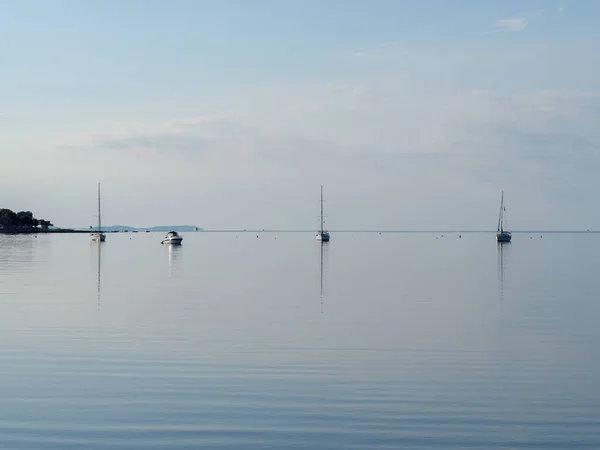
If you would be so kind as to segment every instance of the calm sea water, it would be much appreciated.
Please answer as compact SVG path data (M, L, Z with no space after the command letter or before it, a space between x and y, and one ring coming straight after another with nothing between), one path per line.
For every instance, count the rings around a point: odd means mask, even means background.
M312 234L186 233L181 248L160 246L161 234L109 234L105 244L91 244L88 235L0 236L0 449L122 449L130 448L191 449L329 449L600 448L600 285L596 249L600 247L600 234L516 234L511 244L498 247L492 234L437 235L433 234L333 234L330 244L319 245Z

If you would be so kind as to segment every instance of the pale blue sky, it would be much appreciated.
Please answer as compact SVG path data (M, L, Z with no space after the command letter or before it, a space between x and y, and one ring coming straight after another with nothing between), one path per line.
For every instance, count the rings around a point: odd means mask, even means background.
M596 206L600 165L598 121L600 117L598 1L363 1L55 1L0 1L0 156L0 205L16 209L29 209L63 226L86 226L93 222L95 182L103 182L105 222L138 225L187 222L210 228L308 228L316 226L319 183L325 184L330 228L494 228L501 188L507 192L509 224L516 228L600 228L600 212Z

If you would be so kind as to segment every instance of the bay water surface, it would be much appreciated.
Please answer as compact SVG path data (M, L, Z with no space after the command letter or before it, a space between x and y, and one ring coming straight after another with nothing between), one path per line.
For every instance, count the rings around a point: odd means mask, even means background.
M161 246L162 235L151 233L108 234L105 244L91 243L88 234L0 236L0 448L5 449L399 449L538 449L600 448L600 279L597 260L600 234L514 234L512 244L497 246L494 234L333 233L331 243L319 244L310 233L199 233L185 233L182 247Z

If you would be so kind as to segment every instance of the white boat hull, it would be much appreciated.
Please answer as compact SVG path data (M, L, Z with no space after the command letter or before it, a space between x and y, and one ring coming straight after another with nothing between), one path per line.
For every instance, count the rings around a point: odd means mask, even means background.
M161 243L164 244L180 245L182 242L183 238L179 237L177 238L164 239Z
M92 241L97 242L103 242L106 240L106 236L102 233L93 233L92 236Z

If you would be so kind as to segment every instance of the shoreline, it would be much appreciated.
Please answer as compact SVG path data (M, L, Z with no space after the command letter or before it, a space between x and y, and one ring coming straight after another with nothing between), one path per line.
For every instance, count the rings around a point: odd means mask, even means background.
M93 232L89 230L61 229L14 229L8 230L4 229L0 229L0 235L4 234L7 235L30 234L77 234L86 233L90 234ZM114 231L104 231L104 233L114 233Z
M397 234L403 233L410 234L436 234L440 233L451 234L461 234L496 233L496 230L331 230L331 232L338 233L364 233ZM0 229L0 235L39 234L92 234L94 230L80 229L32 229ZM255 230L249 229L242 230L228 229L219 230L204 229L196 231L179 231L183 233L242 233L257 234L268 233L314 233L316 230L293 230L271 229L260 229ZM519 234L599 234L600 230L513 230L512 233ZM103 230L104 234L125 233L156 233L157 231L148 230ZM160 234L164 231L158 231Z

